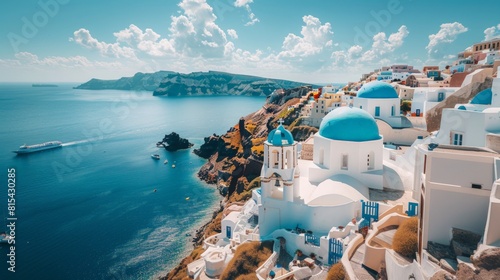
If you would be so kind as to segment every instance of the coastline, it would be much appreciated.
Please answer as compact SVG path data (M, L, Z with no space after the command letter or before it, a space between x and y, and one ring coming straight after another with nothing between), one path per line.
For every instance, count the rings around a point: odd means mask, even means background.
M203 240L204 231L207 227L207 226L213 222L217 214L221 212L222 210L220 194L215 194L215 198L211 205L206 208L206 216L193 225L187 233L192 235L188 237L181 233L180 238L185 238L186 240L184 247L176 260L162 270L156 273L151 279L172 279L167 277L170 272L175 270L188 256L201 244L194 241L195 239L199 240ZM199 181L205 187L209 188L213 188L213 185L207 183L198 177L196 172L191 175L196 177ZM217 192L216 190L213 191Z

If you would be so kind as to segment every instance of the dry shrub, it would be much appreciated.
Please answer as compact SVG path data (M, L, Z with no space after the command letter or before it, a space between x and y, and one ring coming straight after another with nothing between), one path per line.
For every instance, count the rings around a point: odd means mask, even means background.
M271 256L273 243L272 241L266 241L262 242L252 242L241 244L237 249L234 256L220 277L221 280L230 280L237 279L239 280L256 279L255 270L267 260Z
M339 263L334 264L330 269L327 276L327 280L342 280L346 279L345 272L345 270L342 264L343 263L337 262Z
M417 237L418 229L418 221L417 217L413 217L405 220L401 223L396 232L393 239L393 244L392 244L394 251L406 257L410 258L414 258L416 253L418 249L418 235Z

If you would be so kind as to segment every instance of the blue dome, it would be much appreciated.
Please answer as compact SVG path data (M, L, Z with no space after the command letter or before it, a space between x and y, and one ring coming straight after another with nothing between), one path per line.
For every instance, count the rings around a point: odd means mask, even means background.
M377 140L381 139L377 125L373 117L364 110L356 108L344 107L340 107L332 111L325 116L320 124L319 133L322 136L329 139L336 140L357 142Z
M470 104L483 105L491 105L492 99L492 92L491 87L480 92L471 100Z
M359 91L357 93L357 97L360 98L397 98L399 97L395 89L389 84L384 82L375 81L363 85Z
M294 142L293 135L280 124L277 128L273 130L269 133L267 141L271 144L275 146L279 146L292 145Z

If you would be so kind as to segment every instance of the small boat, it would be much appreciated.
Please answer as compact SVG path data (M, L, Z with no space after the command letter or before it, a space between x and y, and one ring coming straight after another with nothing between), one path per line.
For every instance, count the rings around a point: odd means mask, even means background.
M168 164L168 160L166 160L165 159L164 164Z
M154 154L150 156L153 157L151 158L158 160L160 159L160 155L158 154Z
M156 190L155 188L153 192L157 192L157 188Z
M177 166L174 164L173 163L172 168L175 168Z
M186 201L190 200L190 197L186 197L185 199Z

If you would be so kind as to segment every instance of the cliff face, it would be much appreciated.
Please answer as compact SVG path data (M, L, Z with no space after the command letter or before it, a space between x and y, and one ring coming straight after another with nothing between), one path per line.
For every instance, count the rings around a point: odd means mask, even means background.
M445 108L453 108L457 104L462 104L467 103L480 92L485 89L491 88L492 84L492 78L487 78L482 82L474 83L466 86L460 89L431 109L427 113L424 117L426 118L427 127L427 131L431 132L439 130L441 121L442 111Z
M195 153L210 160L199 170L198 175L201 179L209 183L217 183L221 194L231 196L231 194L244 186L255 178L259 176L263 163L264 143L267 139L268 133L277 126L277 122L280 118L284 118L284 124L289 125L293 123L297 115L290 106L297 104L300 97L307 94L311 89L311 87L299 87L294 89L282 91L272 94L261 109L245 117L242 117L236 125L232 127L223 135L219 136L215 135L205 138L205 142ZM296 130L297 140L302 140L308 136L312 132L316 132L308 127L298 127Z
M132 77L123 77L117 80L109 80L93 79L74 88L77 89L101 90L105 89L128 90L140 90L153 91L159 86L161 81L170 74L176 73L171 71L161 71L153 73L142 73L138 72Z
M167 75L152 95L180 96L203 95L218 95L222 94L227 95L269 96L274 90L284 88L292 88L304 85L301 83L284 80L270 79L259 77L226 73L222 72L211 71L207 72L195 72L188 74L175 73Z

